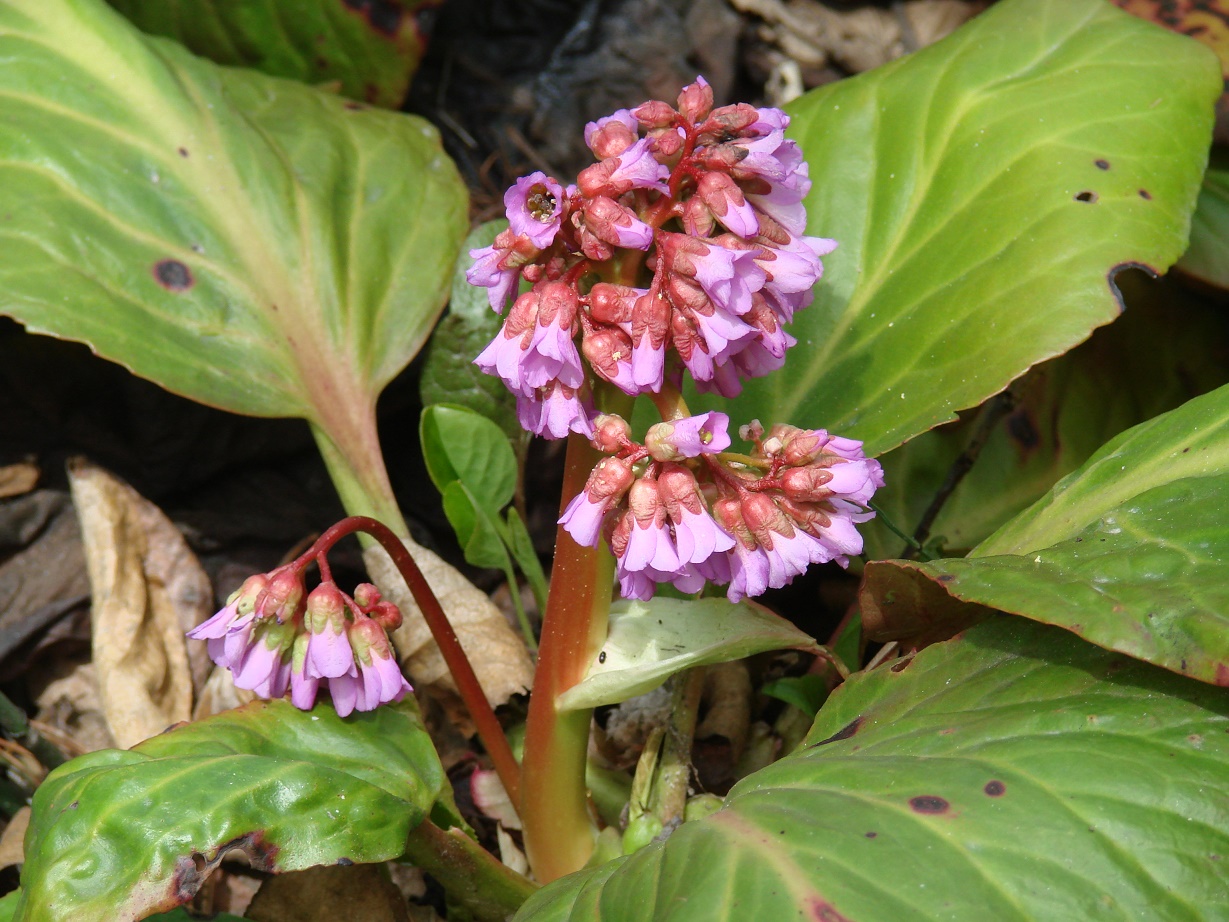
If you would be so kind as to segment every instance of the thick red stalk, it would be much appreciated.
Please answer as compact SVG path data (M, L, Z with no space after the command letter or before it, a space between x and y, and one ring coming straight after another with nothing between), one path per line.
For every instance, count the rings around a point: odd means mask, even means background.
M520 804L520 771L504 732L442 607L410 553L393 531L375 519L362 516L355 516L344 519L328 529L298 560L307 561L325 552L344 536L359 531L369 534L384 548L405 580L427 623L475 724L480 738L514 806Z
M538 665L529 706L522 771L524 783L520 811L527 854L535 877L543 884L581 868L593 852L595 831L588 811L588 796L584 781L591 709L561 712L555 707L558 697L581 680L606 639L614 560L606 548L580 547L561 527L557 533L555 559L540 641ZM588 475L601 457L582 435L569 435L562 497L564 504L583 489Z

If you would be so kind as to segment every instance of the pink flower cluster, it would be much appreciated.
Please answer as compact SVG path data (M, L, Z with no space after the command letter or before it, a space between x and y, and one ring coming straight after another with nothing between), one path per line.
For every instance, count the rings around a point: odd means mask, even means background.
M249 578L214 616L187 633L190 638L206 640L212 661L232 671L235 685L265 698L279 698L289 691L294 706L310 710L321 687L328 688L336 711L343 717L355 710L371 710L385 702L400 700L411 688L404 678L386 635L402 622L396 606L382 599L375 585L361 584L350 599L328 578L306 595L301 571L288 566Z
M593 444L609 454L592 472L584 490L568 504L559 522L579 544L596 547L604 536L617 559L617 573L623 597L648 600L659 583L669 582L682 592L698 592L706 581L728 586L727 597L735 602L787 584L811 564L833 561L847 567L849 556L862 552L862 539L855 526L875 516L866 506L884 479L880 464L864 455L861 442L785 425L772 426L766 436L757 422L740 433L754 444L751 454L725 458L721 454L730 444L727 416L712 412L652 426L643 445L631 441L628 423L616 416L598 416Z
M677 108L655 100L587 125L585 141L599 159L566 188L541 172L519 179L504 197L509 226L489 247L473 250L469 282L487 288L492 308L501 313L523 278L534 286L516 300L499 335L475 361L485 372L501 377L516 396L521 424L534 433L558 439L573 431L592 437L591 372L631 395L660 391L667 380L678 384L684 367L702 389L733 397L741 391L741 378L759 376L781 367L794 340L782 328L811 301L813 287L823 272L820 257L836 247L833 240L805 236L804 198L811 184L798 145L783 136L789 118L779 110L740 104L715 108L711 87L701 78L680 93Z

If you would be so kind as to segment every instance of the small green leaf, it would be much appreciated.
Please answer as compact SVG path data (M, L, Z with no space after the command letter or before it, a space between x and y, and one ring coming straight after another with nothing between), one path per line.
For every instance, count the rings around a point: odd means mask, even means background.
M776 698L813 717L819 710L828 695L828 689L824 678L820 675L809 674L801 676L779 678L763 684L760 688L760 693Z
M1229 153L1214 149L1211 163L1204 177L1192 223L1189 248L1177 265L1179 270L1209 285L1223 290L1229 288Z
M412 700L341 719L326 702L305 713L284 700L255 703L151 738L129 751L103 750L75 759L53 772L35 793L22 876L21 922L70 922L138 918L184 904L228 851L241 850L259 870L278 872L343 861L374 862L397 858L404 850L407 835L451 789Z
M1065 351L1120 313L1112 279L1120 267L1139 263L1161 273L1182 254L1211 136L1213 104L1223 88L1219 63L1205 47L1128 15L1101 0L1004 0L937 44L859 76L827 85L790 104L791 132L810 165L809 233L837 239L812 305L799 313L789 330L797 340L783 371L749 382L733 416L828 428L866 441L867 453L877 455L951 418L956 410L978 404L1038 362Z
M964 559L942 559L919 565L899 561L868 565L865 593L881 599L902 570L915 580L934 581L955 598L1069 628L1092 642L1206 681L1229 686L1229 584L1224 577L1229 560L1229 532L1224 523L1224 510L1229 507L1229 385L1125 432L1104 446L1082 468L1060 482L1052 492L991 536ZM907 623L911 613L904 610L901 623Z
M1223 692L1080 641L1066 631L1003 616L891 666L853 677L830 697L801 749L736 784L721 811L682 827L633 856L564 878L532 896L514 922L725 922L788 919L935 922L1162 919L1196 921L1229 917L1223 862L1229 853L1229 701Z
M105 4L83 0L16 0L0 5L0 40L7 64L0 71L0 309L36 331L87 342L99 353L182 395L242 414L307 417L357 453L368 447L347 444L356 421L370 416L379 392L419 350L442 306L453 261L466 226L466 191L430 124L413 116L368 109L303 85L201 60L171 41L146 37Z
M528 581L540 611L545 611L548 583L539 558L527 529L515 507L510 507L506 512L507 544L518 565Z
M336 82L344 96L389 108L399 109L424 50L424 42L413 12L431 0L400 0L394 3L360 3L337 0L247 0L239 4L222 0L107 0L114 7L145 32L175 38L195 53L224 65L251 67L273 76L286 77L313 84Z
M510 570L511 562L498 531L485 511L478 507L472 495L460 481L454 481L446 486L442 492L444 511L457 536L465 555L465 559L473 566Z
M442 493L450 482L460 481L467 489L478 507L494 515L511 501L515 492L517 472L515 456L504 434L495 423L473 411L462 407L444 404L425 407L420 422L420 435L429 476Z
M499 333L504 319L490 308L486 289L472 286L464 276L474 261L468 252L491 244L497 234L508 227L507 220L501 219L478 226L464 241L454 269L449 308L433 333L426 349L420 385L423 406L445 403L463 406L497 423L514 444L521 444L527 437L517 418L515 397L498 377L484 374L472 362Z
M618 602L611 607L609 635L596 661L591 664L585 678L559 697L557 706L562 709L581 709L616 703L655 689L671 676L687 668L739 659L759 652L787 648L816 651L820 648L813 639L767 609L749 600L734 604L724 599L684 600L657 598L647 601Z

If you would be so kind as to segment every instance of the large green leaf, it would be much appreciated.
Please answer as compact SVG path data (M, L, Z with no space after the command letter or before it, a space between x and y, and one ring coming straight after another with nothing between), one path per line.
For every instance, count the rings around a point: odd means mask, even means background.
M1067 350L1119 314L1112 276L1123 265L1140 264L1161 272L1181 256L1204 165L1221 78L1216 56L1195 42L1136 19L1099 0L1004 0L945 40L877 70L815 90L790 106L792 136L801 144L815 184L808 199L810 233L838 239L812 306L800 313L790 330L798 340L783 371L750 383L737 416L827 427L866 441L869 454L880 454L1002 389L1031 365Z
M1066 627L1095 643L1203 680L1229 686L1229 528L1225 528L1225 511L1229 506L1229 385L1125 432L1104 446L1081 469L1061 481L1051 493L992 535L964 559L942 559L919 565L894 562L867 565L866 602L887 610L886 621L904 634L917 612L910 609L931 590L908 591L908 581L935 582L957 599Z
M137 918L184 904L228 851L239 850L260 870L277 872L342 862L373 862L397 858L404 851L407 835L450 790L432 743L411 701L342 719L326 703L304 713L283 700L255 703L149 739L129 751L103 750L71 761L48 776L35 795L22 875L21 922L109 922L122 918Z
M1071 351L1034 369L1012 388L1019 393L1015 406L995 425L970 471L947 500L931 528L951 557L965 554L1003 524L1046 494L1060 478L1074 471L1112 436L1229 381L1229 329L1223 308L1198 301L1170 279L1151 280L1134 271L1120 277L1128 308L1123 316ZM912 532L980 423L980 418L971 413L965 420L921 435L883 457L886 486L875 495L876 503L894 522ZM876 520L862 527L869 557L898 557L904 543Z
M423 51L424 41L412 12L431 0L384 0L361 2L341 0L228 0L107 0L144 31L177 39L194 52L221 64L250 66L269 74L312 83L337 82L341 92L352 98L391 108L400 107Z
M1089 645L1063 631L1018 619L999 618L904 661L849 680L829 699L801 750L736 784L722 810L625 859L568 877L533 896L515 922L570 920L703 922L791 919L868 922L1098 920L1201 920L1229 918L1224 862L1229 859L1229 698L1225 693Z
M465 192L433 129L420 119L361 107L296 83L216 65L193 57L172 41L144 37L118 14L96 0L18 0L0 6L0 157L0 309L36 331L88 342L96 351L177 392L239 413L308 417L336 435L374 406L376 394L420 348L444 299L449 271L465 226Z
M1221 289L1229 289L1229 153L1214 150L1211 163L1204 177L1192 223L1190 246L1177 265L1178 269L1206 284Z

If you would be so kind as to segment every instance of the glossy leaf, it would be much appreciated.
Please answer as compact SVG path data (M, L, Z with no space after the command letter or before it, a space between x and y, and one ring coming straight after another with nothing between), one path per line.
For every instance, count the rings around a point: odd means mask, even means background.
M1128 431L1104 446L1078 471L1061 481L1050 494L1007 524L964 559L943 559L920 565L902 565L908 578L937 582L954 598L1066 627L1095 643L1203 680L1229 686L1229 585L1224 578L1229 559L1229 531L1224 526L1224 510L1229 507L1229 389L1228 385ZM887 593L903 598L893 583L897 562L868 566L865 592L886 602ZM907 602L895 616L906 626L911 616Z
M469 492L478 506L495 514L512 500L516 488L517 466L515 456L504 435L497 425L474 411L461 407L444 404L425 407L420 422L420 436L429 475L437 488L442 492L450 482L459 481Z
M251 67L274 76L290 78L312 84L334 84L347 97L390 108L400 108L426 44L413 12L426 4L425 0L384 0L362 3L343 0L248 0L238 3L215 0L107 0L110 4L145 32L177 39L195 53L223 65Z
M433 128L415 117L369 109L295 83L199 60L172 42L145 37L113 10L92 0L20 0L0 5L0 44L7 64L0 72L0 308L35 331L85 341L101 354L185 396L237 412L309 418L338 437L353 418L369 413L380 390L421 347L443 302L449 273L466 223L466 193Z
M1221 89L1219 63L1206 48L1121 12L1100 0L1004 0L935 45L873 71L823 87L790 104L791 132L810 164L809 233L838 239L811 307L799 313L790 330L798 340L783 371L752 382L738 404L737 416L825 427L866 441L868 453L878 455L996 393L1033 364L1065 351L1120 313L1112 276L1124 265L1142 264L1160 273L1182 254L1211 133L1212 106Z
M561 922L565 920L708 922L761 919L951 922L1144 919L1201 920L1229 915L1223 864L1229 852L1229 702L1224 693L1085 643L1066 632L1019 619L1000 618L895 664L851 679L831 696L800 750L737 783L720 812L682 827L631 857L565 878L534 895L516 916L516 922Z
M128 751L104 750L78 758L53 772L36 792L22 876L23 896L16 918L25 922L137 918L184 904L228 851L241 850L259 870L278 872L343 861L374 862L396 858L404 851L407 834L429 814L438 799L452 794L429 737L411 700L342 720L326 702L305 713L284 700L260 702L158 735Z
M442 492L444 511L457 536L468 562L474 566L509 570L512 564L497 529L486 512L478 506L473 496L460 481L448 483Z
M1229 289L1229 156L1214 153L1212 162L1204 177L1192 223L1190 245L1187 251L1177 265L1179 270L1203 283L1222 290Z
M522 444L527 437L516 416L515 397L498 377L485 374L472 363L500 331L504 319L490 308L486 289L473 286L466 280L465 273L473 264L469 251L490 245L499 232L507 228L507 220L501 219L486 223L473 230L463 243L454 270L448 311L436 327L426 348L419 392L424 406L445 403L463 406L497 423L514 444Z
M1229 381L1229 330L1222 307L1201 302L1169 279L1151 280L1133 271L1119 276L1128 307L1123 316L1071 351L1034 369L1012 388L1019 395L1013 408L995 425L970 471L946 502L929 532L942 540L947 556L961 556L1048 492L1060 478L1075 470L1112 436ZM959 422L921 435L882 458L887 485L876 494L876 504L899 526L912 533L981 421L976 412ZM863 526L869 558L897 557L904 543L875 520Z
M739 659L757 653L791 647L816 652L819 648L813 639L759 604L747 600L736 604L724 599L681 600L661 597L645 602L617 602L611 607L609 635L596 661L591 664L584 679L559 697L558 708L581 709L616 703L655 689L672 675L689 668Z

